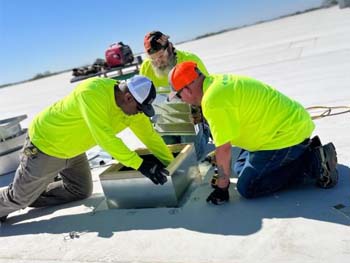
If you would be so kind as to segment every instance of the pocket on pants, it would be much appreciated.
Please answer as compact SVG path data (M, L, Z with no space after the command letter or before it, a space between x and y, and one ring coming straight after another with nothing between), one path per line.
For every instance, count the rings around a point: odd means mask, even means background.
M32 159L36 159L41 152L35 145L33 145L29 139L28 137L20 153L20 159L21 163L25 163L29 160L28 159L34 160Z

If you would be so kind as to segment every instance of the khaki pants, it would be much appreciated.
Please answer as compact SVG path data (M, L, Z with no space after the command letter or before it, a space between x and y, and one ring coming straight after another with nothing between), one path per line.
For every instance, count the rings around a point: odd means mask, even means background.
M20 154L20 164L16 172L13 182L7 188L0 190L0 217L28 206L35 207L41 207L61 204L76 200L84 199L90 196L92 192L92 188L93 184L89 165L85 153L70 159L61 159L49 156L42 152L31 143L28 137ZM56 180L57 176L60 175L60 180Z

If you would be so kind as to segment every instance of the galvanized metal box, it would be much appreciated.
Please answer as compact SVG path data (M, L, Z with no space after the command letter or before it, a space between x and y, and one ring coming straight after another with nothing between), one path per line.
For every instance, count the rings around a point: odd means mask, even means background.
M103 190L107 200L108 208L143 208L166 207L175 207L179 206L180 201L186 190L195 179L200 180L200 174L197 163L193 144L176 144L174 145L168 145L169 149L174 153L175 159L166 168L169 172L168 181L163 185L155 185L147 178L137 171L126 167L119 163L113 165L99 175ZM141 157L151 157L156 158L146 149L136 150Z

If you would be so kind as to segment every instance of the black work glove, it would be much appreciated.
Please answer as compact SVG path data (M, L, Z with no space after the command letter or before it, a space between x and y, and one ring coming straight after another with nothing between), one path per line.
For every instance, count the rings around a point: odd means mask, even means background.
M169 176L169 171L165 169L163 165L161 165L158 163L151 162L144 160L141 165L138 169L142 174L150 179L153 183L157 185L160 184L162 185L167 182L167 177L165 176Z
M214 190L211 193L207 198L206 201L209 202L210 202L216 205L220 205L224 203L229 201L229 186L225 188L220 188L218 187Z

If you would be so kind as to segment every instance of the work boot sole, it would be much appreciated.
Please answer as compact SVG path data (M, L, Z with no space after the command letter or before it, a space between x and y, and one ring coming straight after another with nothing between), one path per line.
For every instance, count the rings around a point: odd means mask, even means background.
M322 166L322 174L320 178L317 183L319 187L324 188L331 188L335 186L337 184L338 180L338 172L336 168L337 164L337 155L335 147L333 143L329 143L323 146L322 145L325 161L324 159L324 163Z

